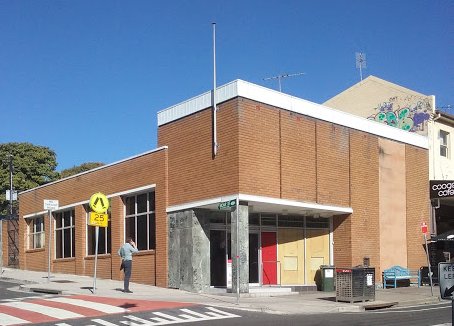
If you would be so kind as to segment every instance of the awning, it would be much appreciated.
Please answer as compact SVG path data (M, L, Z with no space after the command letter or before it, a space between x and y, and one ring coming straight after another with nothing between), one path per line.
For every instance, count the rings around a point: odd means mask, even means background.
M454 230L450 231L440 234L436 236L431 237L430 241L454 241Z

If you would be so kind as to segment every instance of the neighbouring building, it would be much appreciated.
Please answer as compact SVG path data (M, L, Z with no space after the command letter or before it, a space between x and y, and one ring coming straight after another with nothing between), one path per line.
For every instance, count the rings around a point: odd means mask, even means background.
M431 231L433 235L449 233L454 233L454 159L453 155L454 147L452 140L454 133L454 115L436 109L435 96L428 96L373 76L369 76L365 79L326 101L324 105L414 133L426 136L429 142L429 174L430 186L429 190L431 202ZM450 260L454 255L454 246L450 242L442 241L437 244L440 250L445 253L446 259Z
M158 148L123 160L20 193L19 200L20 269L47 271L47 255L51 250L51 271L93 276L94 256L94 227L87 225L90 195L103 192L110 200L109 225L100 231L98 277L121 279L120 258L115 254L127 235L134 237L140 250L134 261L132 281L199 292L207 291L212 286L231 287L233 291L248 292L251 287L266 285L313 285L321 264L349 267L367 262L376 268L376 280L380 279L382 270L397 264L415 269L427 264L419 224L429 221L429 143L427 137L381 124L240 80L216 88L217 112L213 111L213 92L208 92L158 112ZM43 208L44 199L59 199L59 208L50 215Z

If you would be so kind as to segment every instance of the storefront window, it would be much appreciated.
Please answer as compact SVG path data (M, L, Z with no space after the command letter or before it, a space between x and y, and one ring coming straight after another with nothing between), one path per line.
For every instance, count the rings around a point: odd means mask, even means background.
M329 228L329 218L321 218L307 217L306 220L306 227L309 228Z

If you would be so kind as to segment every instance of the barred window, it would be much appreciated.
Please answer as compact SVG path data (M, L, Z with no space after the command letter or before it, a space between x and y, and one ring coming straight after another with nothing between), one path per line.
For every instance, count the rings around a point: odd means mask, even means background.
M75 257L75 210L73 209L62 211L63 212L54 213L55 223L55 238L56 258L62 258Z
M43 248L44 246L45 239L44 224L44 216L40 216L33 218L28 221L28 249L36 249Z
M156 248L156 237L155 232L156 228L155 221L155 192L148 192L126 197L124 199L126 209L125 224L126 237L131 237L134 239L139 250L148 250Z

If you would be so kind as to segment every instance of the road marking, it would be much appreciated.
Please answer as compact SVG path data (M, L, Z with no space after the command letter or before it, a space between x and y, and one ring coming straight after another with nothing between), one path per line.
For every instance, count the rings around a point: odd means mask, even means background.
M451 308L450 306L444 306L440 307L426 308L419 309L405 310L395 311L397 310L389 311L372 311L368 313L371 313L377 314L396 313L400 313L417 312L424 311L435 310ZM402 309L404 308L403 306Z
M30 322L13 316L1 313L0 314L0 324L2 325L6 325L25 324Z
M42 314L57 319L79 318L85 316L75 313L62 309L45 306L40 305L27 302L13 302L9 303L4 303L0 305L6 306L34 312Z
M116 324L114 324L107 321L105 321L101 319L93 319L92 321L105 326L119 326Z
M89 302L82 300L63 297L58 297L60 298L46 299L47 301L51 301L63 303L77 306L91 309L111 314L116 313L125 313L129 311L127 309L111 305L100 303Z

